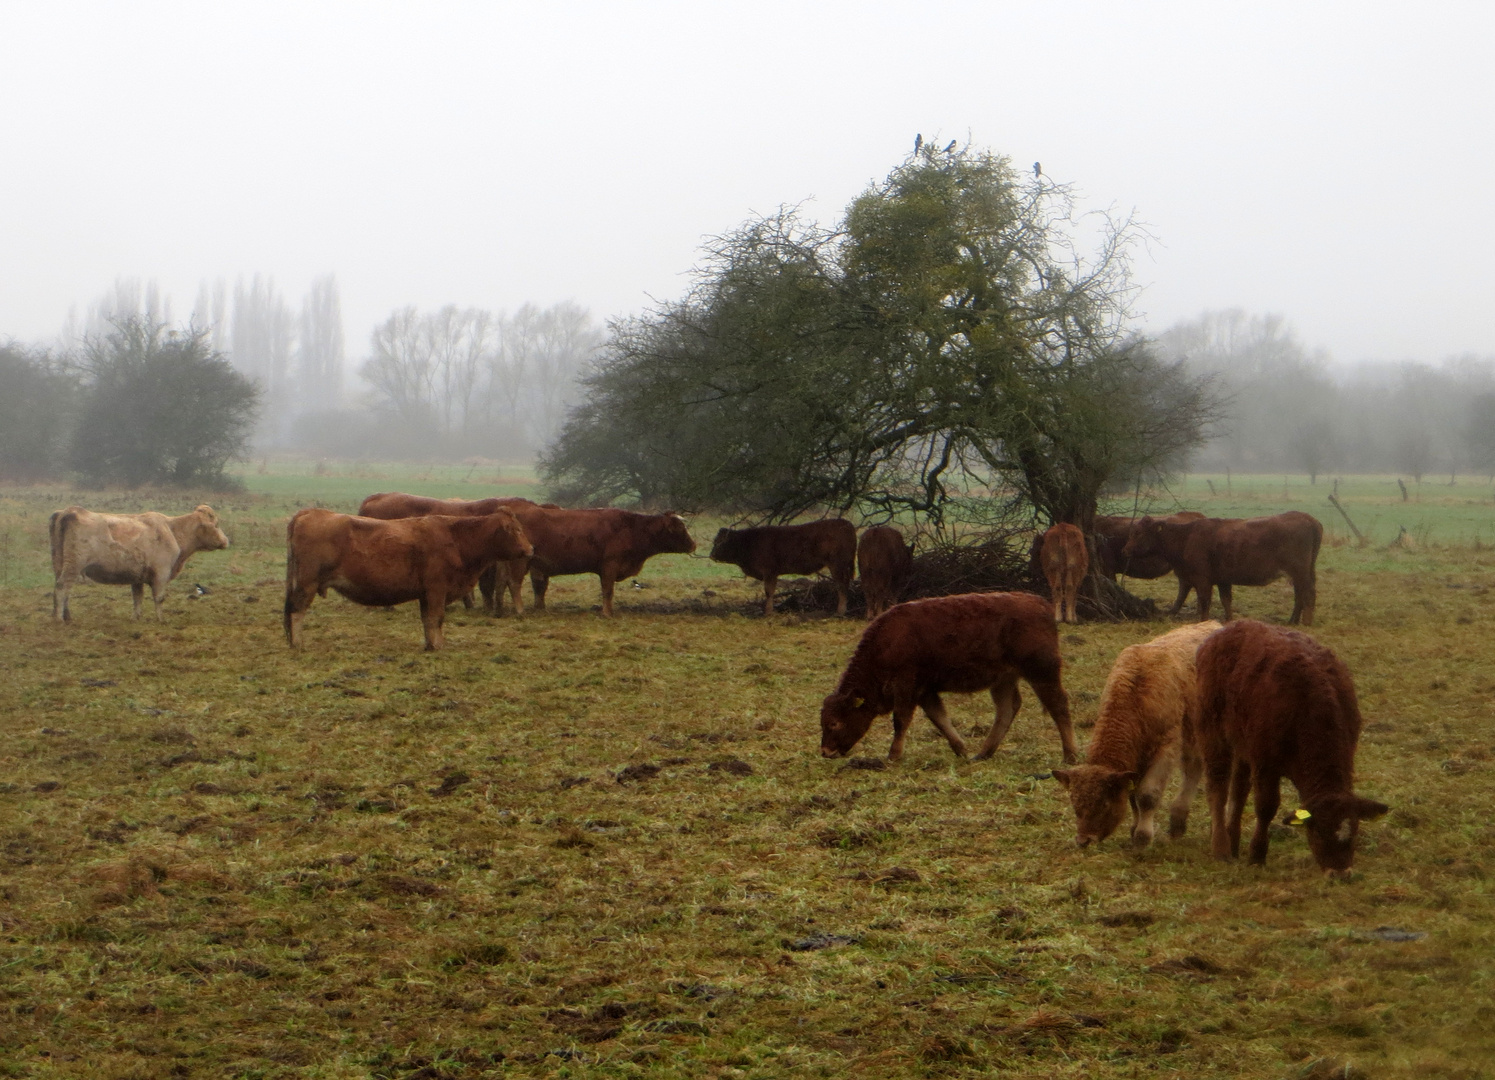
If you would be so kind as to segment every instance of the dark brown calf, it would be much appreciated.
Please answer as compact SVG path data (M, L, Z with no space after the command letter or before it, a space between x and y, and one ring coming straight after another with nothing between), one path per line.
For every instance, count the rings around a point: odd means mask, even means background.
M888 526L876 526L864 530L858 542L857 555L858 570L866 603L866 615L870 621L894 604L913 571L912 549L905 541L900 531Z
M536 610L543 611L550 577L578 574L596 574L600 580L603 616L612 616L615 582L637 575L649 558L661 554L690 554L696 547L683 518L677 513L646 514L611 508L568 510L550 506L522 505L517 499L508 508L521 521L535 548L528 567ZM513 584L517 603L517 581ZM502 593L496 598L501 607Z
M855 528L850 522L840 519L829 519L803 524L719 530L709 556L714 561L736 565L748 576L763 581L765 590L764 615L771 614L777 580L782 575L810 575L824 568L829 570L838 594L837 615L845 615L850 585L855 571L857 540Z
M824 699L821 713L823 757L846 756L880 715L892 712L895 732L888 759L900 760L915 707L922 709L959 757L966 756L966 745L949 721L941 697L942 692L972 693L988 689L996 709L994 722L976 758L986 760L999 748L1021 705L1017 680L1027 680L1059 730L1065 763L1075 763L1077 756L1063 681L1057 629L1048 601L1028 593L987 593L920 599L894 606L868 625L834 692Z
M1209 618L1213 587L1219 587L1226 622L1232 617L1232 585L1262 586L1286 574L1293 581L1294 605L1289 622L1312 625L1316 599L1316 559L1322 539L1322 525L1309 514L1293 511L1278 515L1251 519L1204 519L1182 522L1144 517L1137 524L1123 552L1129 558L1161 555L1178 575L1181 590L1191 586L1198 595L1198 616L1201 621Z
M1344 875L1351 868L1359 822L1386 814L1386 805L1354 795L1354 758L1362 724L1350 671L1331 650L1302 633L1243 619L1207 637L1197 652L1198 728L1212 822L1212 847L1216 857L1237 857L1247 790L1253 794L1257 820L1250 846L1250 863L1262 865L1267 855L1270 826L1279 806L1281 779L1291 779L1299 794L1309 846L1319 866L1330 875Z
M1172 572L1172 565L1160 554L1128 557L1123 554L1138 522L1133 518L1099 515L1094 519L1095 571L1113 582L1121 575L1142 580L1155 580ZM1171 522L1182 522L1203 519L1206 515L1193 511L1179 511L1160 520ZM1175 601L1170 610L1170 614L1176 614L1181 610L1191 587L1180 580Z

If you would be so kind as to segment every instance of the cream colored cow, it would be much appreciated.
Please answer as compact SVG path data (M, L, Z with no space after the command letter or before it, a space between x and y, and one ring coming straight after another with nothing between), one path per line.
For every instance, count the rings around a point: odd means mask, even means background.
M230 542L218 526L215 512L208 505L200 505L191 513L172 518L156 512L127 515L98 514L76 506L54 513L49 522L54 575L53 616L70 622L69 598L72 587L81 581L131 586L135 618L140 619L144 586L150 585L157 618L161 622L166 585L178 575L188 558L197 551L226 549Z

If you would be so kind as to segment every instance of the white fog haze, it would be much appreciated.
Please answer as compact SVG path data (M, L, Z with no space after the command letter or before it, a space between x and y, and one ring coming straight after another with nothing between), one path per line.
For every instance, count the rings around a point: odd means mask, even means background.
M1137 312L1154 335L1206 311L1237 310L1285 318L1299 341L1343 363L1495 354L1489 261L1495 218L1486 188L1495 166L1495 102L1484 70L1495 14L1485 5L934 4L506 5L78 3L0 7L0 147L0 337L48 346L97 322L103 298L123 290L171 321L196 319L276 396L367 391L357 372L372 354L371 334L399 312L482 311L495 320L566 304L589 312L593 328L682 294L702 240L787 202L826 222L910 151L915 134L988 148L1076 188L1084 205L1135 213L1153 239L1136 254ZM328 365L345 352L339 391Z

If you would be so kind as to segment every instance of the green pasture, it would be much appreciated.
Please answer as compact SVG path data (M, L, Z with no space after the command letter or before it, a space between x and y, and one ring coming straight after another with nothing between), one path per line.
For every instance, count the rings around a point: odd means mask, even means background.
M302 504L350 509L376 489L455 495L534 492L526 472L267 462L247 469L242 494L91 493L44 487L0 489L0 1014L0 1076L116 1078L839 1077L1479 1077L1495 1075L1495 935L1490 788L1495 750L1495 504L1487 484L1414 484L1404 504L1394 478L1342 478L1339 497L1369 542L1354 544L1319 480L1197 477L1140 497L1145 509L1197 508L1220 517L1305 509L1325 522L1316 634L1354 671L1367 724L1358 760L1360 790L1394 809L1364 829L1353 881L1325 883L1296 831L1278 827L1264 870L1210 860L1201 798L1185 839L1136 853L1118 839L1080 851L1064 794L1045 774L1059 762L1057 736L1028 695L1006 746L988 763L959 762L922 718L902 764L880 767L891 727L880 721L849 763L818 758L818 711L863 628L856 620L753 615L756 585L702 559L662 556L619 590L617 618L598 618L595 578L553 581L550 613L495 619L451 608L444 653L424 655L414 606L368 611L331 596L311 607L304 650L291 654L280 631L284 519ZM70 627L51 621L45 518L71 501L106 510L184 510L204 500L218 508L234 547L194 558L170 592L165 625L131 621L127 588L77 588ZM1065 628L1066 682L1083 743L1116 652L1168 629L1162 621ZM1236 589L1240 613L1280 623L1292 607L1289 588ZM973 732L990 719L988 700L953 697L957 725ZM1131 585L1171 601L1172 579ZM716 523L692 526L705 547Z

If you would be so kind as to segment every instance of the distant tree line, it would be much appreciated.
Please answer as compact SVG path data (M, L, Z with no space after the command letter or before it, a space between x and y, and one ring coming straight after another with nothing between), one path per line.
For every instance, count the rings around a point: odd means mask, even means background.
M1335 365L1325 352L1305 349L1282 318L1232 310L1208 313L1167 330L1156 339L1160 353L1194 373L1216 379L1225 400L1225 416L1189 463L1197 471L1284 472L1318 477L1332 472L1401 474L1420 482L1426 477L1495 476L1495 358L1460 357L1436 365L1408 362Z
M359 371L367 390L357 407L303 416L292 433L295 444L324 454L434 458L467 456L526 457L553 439L578 391L576 380L591 360L602 337L586 310L566 301L547 308L526 304L510 316L481 309L449 306L427 313L410 306L392 313L371 335L369 355Z
M101 336L89 336L80 350L66 355L0 344L0 477L31 480L72 475L93 486L157 484L222 487L229 483L224 467L246 451L262 397L260 389L211 347L206 330L179 332L139 315L122 318Z

